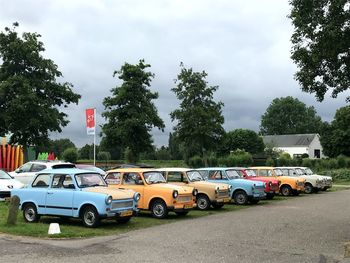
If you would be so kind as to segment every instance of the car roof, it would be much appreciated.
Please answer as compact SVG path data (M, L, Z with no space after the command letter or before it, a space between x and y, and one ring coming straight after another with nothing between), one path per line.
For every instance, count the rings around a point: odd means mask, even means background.
M183 167L167 167L163 168L158 168L154 170L159 171L175 172L184 172L194 170L196 169L185 168Z
M277 167L267 166L252 166L254 167L249 167L249 169L273 169Z
M114 172L136 172L134 173L152 172L157 171L157 169L141 168L120 168L116 169L108 170L107 173Z
M49 169L45 169L37 173L40 174L46 173L63 174L74 174L89 173L100 174L97 172L93 172L95 171L81 169L75 168L65 168L59 169L61 168L56 169L52 169L48 168Z
M203 168L199 168L195 170L227 170L231 168L229 167L205 167Z

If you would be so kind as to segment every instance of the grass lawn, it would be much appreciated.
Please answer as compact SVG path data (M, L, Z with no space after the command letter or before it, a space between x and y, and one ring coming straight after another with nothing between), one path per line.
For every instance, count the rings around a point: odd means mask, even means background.
M212 209L205 211L192 210L188 215L181 217L178 216L174 213L169 213L169 217L166 219L153 219L148 211L142 212L137 217L133 217L127 224L119 224L112 220L102 220L101 225L97 228L85 228L80 219L52 217L44 215L38 223L26 223L23 218L22 211L18 211L18 220L16 226L7 226L6 224L8 211L8 202L0 202L0 233L6 233L16 235L29 236L45 238L77 238L99 236L124 233L129 231L173 222L189 220L209 215L223 213L251 207L251 205L243 206L238 206L233 204L229 204L220 209ZM47 234L50 223L60 223L61 234L57 235L49 235ZM284 200L294 197L283 197L277 196L272 200L265 200L258 203L257 206L267 204L272 202L275 200Z

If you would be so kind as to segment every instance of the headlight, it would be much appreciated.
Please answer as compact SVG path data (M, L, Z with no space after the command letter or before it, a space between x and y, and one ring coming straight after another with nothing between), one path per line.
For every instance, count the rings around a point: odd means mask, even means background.
M175 190L173 192L173 198L177 198L178 196L178 192L179 191Z
M270 180L269 182L269 187L273 186L272 185L272 182Z
M215 193L218 194L220 189L218 185L215 190Z
M107 196L105 200L105 201L107 205L111 204L113 199L112 196Z
M139 201L141 196L140 193L135 193L134 195L134 199L136 202Z
M231 191L233 187L232 185L229 185L228 190Z
M198 194L198 190L194 188L192 192L193 196L196 196Z
M254 183L252 186L252 190L253 190L257 187L256 186Z

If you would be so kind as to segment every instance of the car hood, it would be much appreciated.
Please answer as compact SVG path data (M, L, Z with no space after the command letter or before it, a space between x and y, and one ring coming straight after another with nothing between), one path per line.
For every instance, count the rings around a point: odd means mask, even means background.
M260 187L264 187L265 185L265 183L261 181L254 181L246 179L234 179L229 181L232 182L238 183L242 185L251 186L255 186L253 185Z
M5 191L3 190L7 190L23 188L24 186L21 182L15 179L0 179L0 190Z
M158 183L156 184L152 184L148 186L148 187L156 189L164 189L177 190L179 194L183 194L192 193L193 189L193 187L187 186L183 186L167 183Z
M273 184L278 184L278 180L274 178L258 177L249 177L248 180L257 181L259 181L267 183L271 182Z
M91 187L87 188L83 188L82 191L97 193L105 194L107 195L111 195L113 199L124 199L133 198L135 191L131 190L110 188L111 187Z

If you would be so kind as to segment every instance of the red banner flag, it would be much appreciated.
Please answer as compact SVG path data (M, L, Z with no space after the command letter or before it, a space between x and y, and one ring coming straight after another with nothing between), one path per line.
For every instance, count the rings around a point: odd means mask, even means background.
M95 133L95 109L91 108L90 109L86 109L86 122L87 134L90 135L94 135Z

